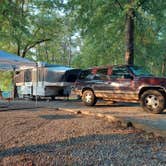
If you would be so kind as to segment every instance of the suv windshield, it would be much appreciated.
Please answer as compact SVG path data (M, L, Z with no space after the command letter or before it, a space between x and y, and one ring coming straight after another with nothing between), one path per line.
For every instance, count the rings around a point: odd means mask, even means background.
M139 76L151 76L153 75L149 73L142 68L137 66L131 66L133 67L129 67L132 71L134 74L134 75Z

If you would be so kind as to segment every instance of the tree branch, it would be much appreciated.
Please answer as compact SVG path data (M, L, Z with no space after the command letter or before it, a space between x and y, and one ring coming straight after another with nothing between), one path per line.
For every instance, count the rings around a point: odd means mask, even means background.
M139 7L143 5L146 1L147 0L141 0L143 1L138 1L140 2L138 6Z
M22 56L23 57L25 57L26 54L29 50L37 45L47 41L48 41L52 40L49 38L47 39L42 39L37 41L30 45L26 45L23 51Z
M115 1L119 6L121 10L124 10L123 7L119 1L120 0L115 0Z

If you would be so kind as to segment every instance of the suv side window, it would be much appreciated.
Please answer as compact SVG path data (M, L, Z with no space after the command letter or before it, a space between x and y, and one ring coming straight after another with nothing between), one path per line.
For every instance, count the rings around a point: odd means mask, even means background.
M96 75L96 77L100 80L108 80L107 73L108 69L106 68L102 68L104 69L98 69Z
M131 75L126 67L115 67L112 69L112 73L110 77L113 78L130 78L131 76Z
M91 70L85 70L81 72L79 78L81 80L89 80L93 79L93 73L92 75Z

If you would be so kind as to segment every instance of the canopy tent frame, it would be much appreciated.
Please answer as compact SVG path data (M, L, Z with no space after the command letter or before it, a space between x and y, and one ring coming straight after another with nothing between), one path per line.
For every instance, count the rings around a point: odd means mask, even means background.
M26 69L24 68L36 68L37 72L38 70L38 64L33 61L29 60L29 59L18 56L14 54L9 53L5 51L0 50L0 71L1 69L5 71L5 70L9 70L14 71L14 77L15 75L15 71L18 70L22 69L22 68ZM36 97L36 106L37 104L37 95ZM37 76L36 77L37 79Z

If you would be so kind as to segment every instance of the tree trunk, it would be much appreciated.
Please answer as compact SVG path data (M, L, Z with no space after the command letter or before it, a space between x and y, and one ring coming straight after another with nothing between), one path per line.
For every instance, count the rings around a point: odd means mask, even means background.
M13 87L14 85L13 94L14 92L13 97L14 99L18 98L18 93L16 83L16 74L15 76L16 72L14 68L13 75Z
M165 57L162 65L162 75L165 76L166 76L166 59Z
M45 48L46 58L46 62L50 63L49 62L49 58L47 46L45 43Z
M17 54L19 57L21 53L20 52L20 45L19 44L17 50Z
M128 0L131 6L126 16L126 29L125 27L126 31L125 33L126 37L125 39L126 41L126 46L125 59L125 63L131 65L135 64L134 63L134 9L132 7L133 0Z
M71 37L69 37L69 39L68 43L69 41L68 46L69 47L68 50L69 48L68 53L68 66L72 65L71 64L71 57L72 59L71 55L72 56L71 43Z

